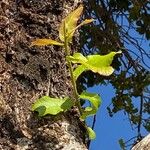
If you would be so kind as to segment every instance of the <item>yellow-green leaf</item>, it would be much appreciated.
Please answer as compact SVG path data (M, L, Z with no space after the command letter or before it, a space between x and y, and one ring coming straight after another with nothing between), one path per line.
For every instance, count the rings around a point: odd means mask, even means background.
M95 133L92 129L93 128L88 127L86 128L90 139L92 140L96 138L96 134Z
M31 46L35 46L33 45L40 46L53 45L63 46L64 44L51 39L38 39L34 41L31 43Z
M85 71L88 69L84 66L83 65L79 65L73 72L74 80L76 81L79 76Z
M67 98L62 99L56 98L52 98L48 96L43 96L43 97L37 100L32 106L32 111L37 111L39 116L44 116L48 114L55 115L56 115L61 112L71 109L71 108L73 105L73 101L71 99Z
M75 74L76 78L77 80L77 78L82 72L86 70L90 70L96 73L99 73L101 75L108 76L112 74L114 70L114 69L111 65L112 62L114 57L116 54L120 54L122 52L120 51L116 52L110 52L109 54L105 55L89 55L86 57L81 54L77 53L76 53L72 56L68 56L67 58L73 63L80 64L75 70L74 74Z
M113 73L114 69L112 66L110 66L112 62L114 57L116 54L120 54L122 52L120 51L116 52L110 52L109 54L105 55L91 55L87 56L88 62L85 64L83 65L88 66L86 67L90 69L88 70L91 70L96 73L98 73L102 75L107 76L111 75Z
M82 26L90 23L94 21L94 19L85 19L83 22L78 25L76 29Z
M73 31L76 27L77 26L77 22L79 19L81 15L83 10L83 6L81 4L77 9L72 12L64 19L63 20L60 26L59 31L59 36L60 40L64 42L65 37L68 38L68 41L71 42L72 37L74 33L74 31ZM69 37L66 36L70 35L69 36Z
M80 53L74 53L74 55L72 56L67 56L67 59L73 63L84 63L88 61L87 58Z
M91 105L90 107L86 107L84 111L83 109L82 116L81 114L80 119L84 120L89 116L95 115L98 110L99 107L101 103L101 99L99 95L97 94L84 92L82 93L78 96L82 99L90 101Z
M73 35L75 31L76 30L80 27L84 25L88 24L94 21L94 19L86 19L75 28L71 31L70 32L69 34L68 32L68 38L72 38Z

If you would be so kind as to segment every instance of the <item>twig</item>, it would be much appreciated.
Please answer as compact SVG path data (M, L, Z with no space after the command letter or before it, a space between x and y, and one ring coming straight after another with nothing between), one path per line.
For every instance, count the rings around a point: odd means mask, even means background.
M141 137L141 126L142 120L143 106L143 101L144 103L143 99L143 95L141 95L140 98L141 98L140 101L140 109L139 116L140 116L138 125L137 129L138 127L138 137Z
M94 129L96 121L96 116L95 114L93 118L92 129ZM91 140L89 140L87 144L88 149L89 149L91 142Z

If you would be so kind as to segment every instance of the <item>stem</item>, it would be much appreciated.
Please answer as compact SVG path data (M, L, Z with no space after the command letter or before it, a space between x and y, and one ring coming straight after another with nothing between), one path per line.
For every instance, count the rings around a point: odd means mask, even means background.
M140 110L139 114L140 118L138 124L138 136L140 139L141 135L141 127L142 121L143 107L143 101L144 103L143 98L143 94L139 97L141 97L140 101L141 99L140 104Z
M71 78L71 80L73 88L73 92L75 100L75 103L79 110L80 116L82 113L82 108L80 104L79 97L76 86L76 83L73 76L73 68L71 62L68 60L66 60L68 65ZM69 56L70 54L70 52L67 38L65 37L64 45L66 56Z

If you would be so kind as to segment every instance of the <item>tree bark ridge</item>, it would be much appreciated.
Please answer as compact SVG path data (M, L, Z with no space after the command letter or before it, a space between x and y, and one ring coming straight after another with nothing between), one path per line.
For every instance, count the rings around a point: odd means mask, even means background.
M85 139L85 131L80 123L77 114L71 111L66 113L63 113L57 116L49 116L42 118L38 118L35 114L31 113L31 106L36 99L48 93L51 97L63 97L72 95L72 90L65 61L65 55L62 49L56 46L36 47L29 47L31 42L32 41L38 38L50 38L57 39L59 25L62 19L66 14L66 10L70 10L75 8L74 1L54 0L55 1L47 0L43 1L19 0L2 0L0 3L0 91L0 149L5 150L27 150L32 149L41 150L58 150L62 149L67 150L75 149L80 150L87 150L84 139Z
M150 134L149 134L144 138L131 149L133 150L150 150Z

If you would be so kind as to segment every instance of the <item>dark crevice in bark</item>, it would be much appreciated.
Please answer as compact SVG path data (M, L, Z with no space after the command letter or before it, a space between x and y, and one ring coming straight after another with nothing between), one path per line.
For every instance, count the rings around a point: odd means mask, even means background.
M36 114L31 112L31 106L35 101L37 99L46 94L49 89L50 97L63 97L72 95L72 88L69 80L64 51L59 47L55 46L35 47L30 47L31 42L37 38L50 38L57 39L59 25L61 20L65 13L64 14L66 8L74 8L73 3L75 1L49 0L40 1L38 0L8 0L4 1L0 1L0 79L0 149L5 150L17 150L25 149L50 150L67 149L64 147L74 146L70 148L82 149L82 150L86 149L83 138L85 131L81 128L80 121L76 115L73 115L69 112L56 116L47 116L43 118L39 118ZM68 5L65 9L63 8L64 4ZM76 47L74 44L73 51ZM48 83L50 79L50 86Z

